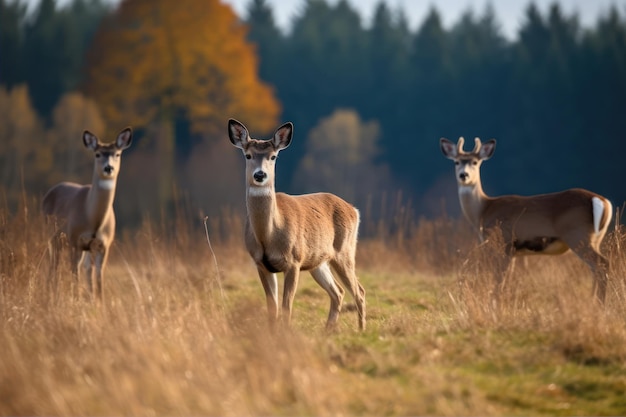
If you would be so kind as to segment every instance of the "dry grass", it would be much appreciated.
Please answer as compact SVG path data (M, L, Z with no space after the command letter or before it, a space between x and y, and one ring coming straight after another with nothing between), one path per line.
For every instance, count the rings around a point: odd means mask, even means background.
M13 214L0 212L0 377L0 415L535 415L626 414L626 302L624 246L626 235L620 227L606 239L606 251L613 263L613 277L605 309L591 299L591 278L585 266L576 257L530 258L519 265L499 304L491 302L495 243L478 247L464 222L445 218L406 225L402 233L384 233L360 242L357 268L368 295L368 330L358 333L356 314L347 304L336 333L326 334L323 330L329 302L326 296L305 273L296 297L293 328L268 332L263 291L241 240L241 218L226 214L208 222L219 270L218 274L206 241L203 222L179 216L174 224L160 225L148 221L136 230L120 232L111 257L102 305L74 294L72 277L63 274L56 299L45 292L47 269L45 249L49 229L33 208Z

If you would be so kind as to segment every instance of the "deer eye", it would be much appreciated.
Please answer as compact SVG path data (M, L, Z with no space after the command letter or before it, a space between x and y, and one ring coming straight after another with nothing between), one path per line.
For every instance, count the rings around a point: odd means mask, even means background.
M245 155L246 159L250 160L252 157L250 154L247 154Z
M460 165L460 161L455 161L455 164L456 166Z
M272 155L270 158L270 160L274 161L275 159L276 161L276 155Z
M476 166L478 163L478 161L474 160L472 161L472 165Z
M100 152L96 152L95 155L96 158L100 158L101 157L101 153Z

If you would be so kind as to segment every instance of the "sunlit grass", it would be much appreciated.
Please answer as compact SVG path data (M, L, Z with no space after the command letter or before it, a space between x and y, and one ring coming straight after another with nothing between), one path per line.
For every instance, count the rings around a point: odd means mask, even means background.
M399 232L360 239L357 273L367 292L368 323L365 332L359 332L351 295L347 294L336 332L327 333L324 329L330 299L305 271L296 296L291 329L268 330L264 295L254 267L243 247L240 219L233 215L208 220L217 269L206 238L202 219L177 218L173 224L161 225L148 221L135 230L120 230L106 274L105 301L101 304L79 294L69 273L62 274L56 299L46 292L47 262L45 251L49 228L34 208L16 213L0 212L0 347L0 414L8 415L595 415L626 414L626 312L623 244L625 236L621 228L608 236L604 251L611 256L613 273L606 307L601 307L591 298L591 278L586 267L575 257L533 258L520 262L499 303L492 301L494 247L478 246L464 222L451 219L422 220Z

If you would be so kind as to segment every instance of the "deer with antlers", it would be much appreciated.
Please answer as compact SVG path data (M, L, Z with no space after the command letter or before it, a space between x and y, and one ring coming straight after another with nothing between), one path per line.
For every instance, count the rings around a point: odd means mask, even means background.
M440 139L440 146L444 156L455 162L455 170L461 207L466 218L478 232L483 241L487 232L495 227L500 227L504 241L507 259L504 274L499 274L498 279L501 284L514 256L534 254L559 255L571 250L591 268L594 277L593 292L600 302L605 301L608 278L609 260L600 253L600 246L609 226L612 216L612 203L604 197L586 190L577 188L554 193L529 196L510 195L495 197L489 197L483 192L480 174L480 169L482 162L491 158L497 142L493 139L481 144L480 138L476 138L474 148L470 153L463 150L464 139L461 137L456 144L444 138Z
M293 123L285 123L276 130L272 138L268 140L251 139L247 128L237 120L230 119L228 123L229 138L233 145L243 151L246 164L246 194L247 216L245 235L246 247L255 264L265 292L270 322L273 326L279 315L277 273L284 272L284 287L282 303L282 319L288 325L290 321L294 297L301 270L308 270L316 281L330 296L330 309L326 325L327 330L335 326L342 307L344 291L332 274L332 269L351 293L354 298L358 315L358 326L362 331L365 327L366 317L365 292L358 279L355 270L355 261L359 220L359 212L355 207L333 194L319 193L294 196L275 192L275 164L278 153L290 145L293 133Z
M53 270L49 278L55 280L61 250L63 246L63 240L68 239L72 275L77 278L80 264L85 274L89 293L94 294L92 280L95 272L95 294L102 300L102 287L103 273L109 253L109 249L114 239L115 229L115 216L113 208L117 179L120 169L122 152L130 146L132 139L132 128L126 128L119 133L114 143L104 144L93 134L85 130L82 138L85 147L94 153L94 162L92 184L82 185L70 182L63 182L50 189L43 198L42 207L45 215L54 217L57 229L49 243L49 248Z

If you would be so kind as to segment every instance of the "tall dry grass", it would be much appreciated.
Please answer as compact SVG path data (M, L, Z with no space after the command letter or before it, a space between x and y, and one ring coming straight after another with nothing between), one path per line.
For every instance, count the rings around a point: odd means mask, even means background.
M547 374L568 364L575 367L601 366L606 373L626 368L625 231L620 225L606 238L605 251L612 260L612 279L606 308L599 307L591 298L591 278L586 268L576 257L534 258L519 263L500 303L492 303L493 274L498 242L479 246L465 221L447 218L414 220L399 211L396 224L378 224L379 232L361 240L358 255L358 272L367 292L369 320L366 332L359 334L349 298L336 333L326 334L323 330L328 307L328 297L304 273L297 293L293 328L268 331L263 291L243 245L241 216L226 212L207 221L212 254L202 218L180 214L169 224L146 221L136 229L119 231L106 274L104 303L95 302L80 294L69 272L61 274L57 298L46 292L47 271L46 242L51 230L37 210L37 201L26 199L18 213L0 212L0 344L0 415L455 415L548 414L555 395L559 396L558 408L567 403L572 414L589 414L589 401L567 385L567 375L546 382L528 370L540 367ZM512 368L527 381L503 398ZM604 383L616 389L626 386L626 379L616 376ZM618 399L604 410L621 410ZM527 390L528 398L513 397Z

